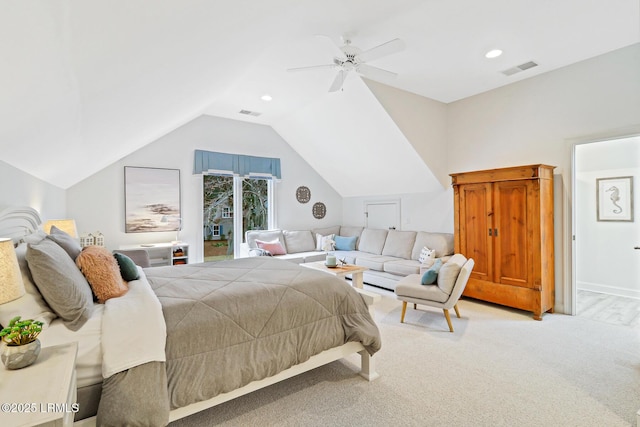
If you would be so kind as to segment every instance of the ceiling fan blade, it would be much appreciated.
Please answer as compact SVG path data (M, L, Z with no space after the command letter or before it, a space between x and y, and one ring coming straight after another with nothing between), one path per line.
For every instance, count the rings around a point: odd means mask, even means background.
M332 37L324 34L316 34L315 36L329 41L331 44L333 48L334 52L336 56L342 59L346 59L344 53L341 48L340 44Z
M360 64L356 67L356 71L363 76L369 78L373 80L386 80L397 77L397 73L392 72L376 67L365 64Z
M310 66L291 68L287 69L287 71L294 72L300 71L304 71L318 69L335 68L337 64L325 64L323 65Z
M343 84L346 77L347 72L343 70L339 70L332 84L329 89L329 92L335 92L341 89Z
M361 62L367 62L373 60L402 51L405 47L405 43L400 39L394 39L387 42L362 52L357 55L357 59Z

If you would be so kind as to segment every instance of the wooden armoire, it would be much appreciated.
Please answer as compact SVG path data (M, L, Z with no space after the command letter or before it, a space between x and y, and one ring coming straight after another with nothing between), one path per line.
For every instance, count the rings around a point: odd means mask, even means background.
M533 312L535 320L542 320L542 313L554 310L554 243L553 220L553 166L543 165L524 166L451 174L454 193L454 217L455 251L475 260L475 265L463 295L473 298Z

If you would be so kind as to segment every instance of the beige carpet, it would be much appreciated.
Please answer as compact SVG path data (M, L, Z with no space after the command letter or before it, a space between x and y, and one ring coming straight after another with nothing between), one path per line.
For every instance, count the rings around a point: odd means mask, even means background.
M640 407L640 330L566 315L546 314L542 322L533 321L528 313L470 300L460 300L461 319L451 316L456 333L449 333L442 312L434 309L408 310L405 324L399 324L400 304L392 293L377 290L384 298L376 309L376 318L382 334L383 348L375 357L380 379L370 383L355 374L357 358L339 361L173 423L171 427L222 426L574 426L635 426L636 413Z

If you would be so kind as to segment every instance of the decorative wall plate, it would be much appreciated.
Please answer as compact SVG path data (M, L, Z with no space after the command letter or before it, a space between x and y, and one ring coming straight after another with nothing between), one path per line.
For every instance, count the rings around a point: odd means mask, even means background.
M326 213L326 207L324 203L320 202L317 202L313 205L312 210L313 216L317 219L321 219L325 217Z
M310 201L311 196L310 189L305 186L301 186L297 188L296 193L296 197L298 202L302 203L306 203Z

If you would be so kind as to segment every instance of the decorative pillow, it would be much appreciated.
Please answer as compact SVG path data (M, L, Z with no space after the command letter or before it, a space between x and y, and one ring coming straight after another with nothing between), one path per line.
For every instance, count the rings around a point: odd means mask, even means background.
M46 328L57 316L47 304L34 283L26 261L27 243L22 243L15 249L26 293L22 297L4 304L0 304L0 324L6 326L12 318L19 315L24 319L32 319L42 321ZM40 240L44 239L44 235Z
M326 235L316 234L316 251L331 251L335 250L335 235L333 234Z
M93 312L93 299L91 289L85 278L67 253L57 244L51 240L45 239L37 244L28 244L26 255L26 259L34 281L38 289L47 303L56 314L64 320L66 326L73 331L78 330L90 317Z
M419 260L420 263L425 263L426 260L431 259L435 259L435 250L431 250L427 247L426 246L422 248L418 261Z
M122 296L129 290L121 275L118 263L112 254L106 248L99 246L86 246L76 259L76 264L85 276L98 300L99 303L103 303L111 298Z
M255 241L258 248L263 249L269 252L273 255L285 255L286 251L283 246L281 242L277 239L272 241L264 241L255 239Z
M114 253L113 256L117 262L120 272L122 279L128 282L130 281L139 279L139 272L137 266L131 258L123 254L119 253Z
M77 240L67 233L53 225L50 230L50 234L46 237L53 241L62 247L69 255L74 261L80 253L82 248Z
M348 251L355 250L358 236L345 237L341 236L335 236L335 250L343 250Z
M437 279L440 270L442 266L442 260L439 259L435 261L434 265L430 268L422 275L421 282L422 285L431 285L435 283Z

